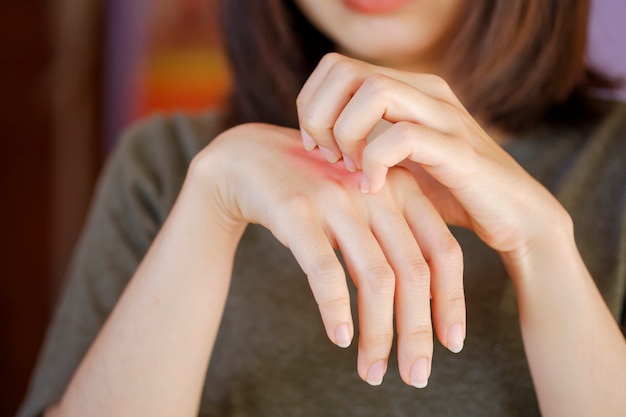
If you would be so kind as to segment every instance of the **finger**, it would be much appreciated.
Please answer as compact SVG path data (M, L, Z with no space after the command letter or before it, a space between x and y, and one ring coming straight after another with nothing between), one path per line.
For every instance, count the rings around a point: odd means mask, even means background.
M311 97L323 81L333 63L342 58L338 53L329 53L324 56L304 84L297 97L296 104L299 122L303 144L306 150L313 150L317 145L309 133L302 128L303 125L301 116L305 111L311 99Z
M456 354L461 351L463 347L466 333L466 313L463 280L463 256L460 246L439 214L428 198L418 191L405 198L405 217L429 267L431 275L431 286L433 318L437 335L440 343Z
M402 214L396 210L389 210L385 213L375 210L372 214L372 225L374 232L384 251L386 257L392 265L396 278L395 304L396 308L396 325L398 337L398 362L400 374L405 383L420 388L426 387L430 373L433 349L433 334L430 309L431 275L429 267L411 230Z
M301 128L320 148L330 162L335 162L340 159L342 155L334 137L333 130L337 118L354 93L361 85L363 68L361 64L353 60L341 59L333 63L327 70L323 78L317 75L314 83L316 87L314 91L307 90L307 99L298 101L298 110Z
M404 71L391 68L375 66L370 65L370 73L375 73L382 74L410 85L428 95L436 99L444 101L454 105L459 108L464 108L452 90L450 86L442 77L435 74L423 73L418 73L410 71Z
M392 80L405 88L413 86L416 94L429 98L440 107L446 105L464 111L463 107L443 78L430 74L417 74L376 66L342 56L336 52L325 55L298 95L297 105L302 137L306 149L310 150L319 144L327 160L334 163L343 156L348 170L353 171L360 166L360 154L363 144L355 145L356 149L343 150L341 144L337 145L335 122L345 105L349 102L350 98L369 74L374 81L372 85L375 90L381 88L386 89L389 83L383 80ZM434 128L443 130L455 120L453 112L438 111L439 118L446 116L446 124L437 123L433 124ZM425 122L414 114L392 116L387 109L388 120L405 120L417 122ZM366 130L359 133L357 141L362 141L372 129L371 123ZM348 133L352 131L350 127L344 129L340 127L338 131ZM400 107L409 110L419 107L407 105Z
M363 173L361 185L361 191L374 193L381 189L385 181L385 177L389 168L398 164L406 159L419 163L430 174L443 185L447 187L459 185L459 181L471 181L469 177L463 178L464 174L471 171L470 167L472 162L470 144L466 141L459 140L453 135L449 135L420 124L405 122L398 122L366 146L363 152Z
M350 303L350 298L344 270L335 253L322 226L309 217L304 220L300 219L292 223L298 227L289 227L289 220L285 220L281 230L292 230L298 232L290 238L281 239L291 251L302 269L307 276L313 295L318 305L328 338L337 345L344 348L350 346L354 333ZM308 212L307 207L292 207L296 213Z
M449 85L442 77L435 74L423 73L419 73L408 71L404 71L386 67L373 65L369 63L350 58L335 52L332 52L325 55L320 61L315 69L305 83L298 96L297 102L307 103L315 91L316 91L329 70L332 66L341 61L349 61L361 68L360 75L365 76L368 74L383 74L389 77L404 82L437 99L446 101L461 108L464 108Z
M361 157L361 152L365 145L365 140L379 121L383 119L393 123L403 121L417 123L445 133L457 130L461 121L459 113L448 103L425 93L409 84L383 74L373 74L366 77L362 84L345 105L334 124L333 133L334 138L342 152L360 165Z
M339 247L343 255L347 266L358 290L359 338L359 348L357 368L359 374L362 379L372 385L380 385L385 374L394 334L393 325L393 313L395 282L394 273L370 228L369 222L354 213L345 212L344 216L335 216L332 222L332 226Z
M343 58L340 54L332 52L325 55L320 61L314 70L305 82L298 95L296 102L300 117L300 110L304 108L310 101L312 96L322 83L332 65L336 62Z

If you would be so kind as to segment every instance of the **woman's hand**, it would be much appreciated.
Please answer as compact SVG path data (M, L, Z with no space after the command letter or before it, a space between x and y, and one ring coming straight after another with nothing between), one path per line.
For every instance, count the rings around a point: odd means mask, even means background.
M463 226L472 229L489 245L502 253L525 253L535 238L543 233L546 226L567 218L564 211L554 198L516 163L480 126L462 105L446 82L437 76L404 72L376 66L330 53L322 60L301 91L297 102L303 141L307 150L319 147L331 163L343 158L346 167L352 171L362 168L361 190L375 194L383 186L388 168L401 163L412 171L423 189L447 223ZM392 123L391 127L368 142L369 137L382 120Z
M195 178L220 178L211 182L225 221L258 223L270 229L279 240L292 251L307 276L322 317L328 337L339 346L345 347L350 344L354 333L346 277L333 249L340 249L358 291L359 337L358 373L362 378L374 386L382 382L394 334L394 308L397 322L400 375L406 383L419 387L425 386L430 372L433 343L430 303L432 295L434 325L440 342L454 352L461 351L465 335L465 310L462 279L462 256L458 244L435 209L421 191L410 173L401 167L389 170L387 182L376 194L362 194L359 189L360 174L351 173L342 166L328 164L319 151L306 152L301 149L298 131L268 125L250 124L236 127L222 134L195 159L193 169Z
M297 102L303 141L306 149L313 150L317 145L328 161L335 162L343 157L345 166L352 172L362 168L361 187L363 192L378 193L383 185L388 168L400 164L410 169L423 191L446 222L470 228L485 242L500 253L515 286L525 349L542 413L547 416L576 415L618 415L624 408L624 390L626 362L626 344L618 326L606 306L576 247L571 218L554 197L518 165L477 123L454 95L446 82L435 76L403 72L375 66L331 53L322 60L301 91ZM392 124L382 134L376 128L385 123Z

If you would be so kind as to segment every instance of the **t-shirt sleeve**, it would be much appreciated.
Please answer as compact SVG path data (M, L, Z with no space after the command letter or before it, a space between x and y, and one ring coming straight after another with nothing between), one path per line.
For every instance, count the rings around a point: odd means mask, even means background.
M626 287L626 205L623 210L621 226L621 236L619 250L619 268L621 276L619 277L622 281L624 287ZM626 290L625 288L621 309L620 327L625 338L626 338ZM623 191L625 200L626 198L626 182Z
M618 225L620 233L617 257L616 276L615 280L618 287L621 288L622 293L621 314L618 319L624 337L626 337L626 162L626 103L620 103L621 116L615 133L614 148L610 149L613 157L612 163L607 165L614 167L610 171L613 181L616 185L615 190L615 196L616 206L622 215Z
M75 370L136 269L174 202L182 184L189 162L200 146L190 123L174 118L153 117L128 131L118 143L107 164L97 187L88 218L70 264L63 291L49 329L24 402L17 417L28 417L40 415L49 406L58 402Z

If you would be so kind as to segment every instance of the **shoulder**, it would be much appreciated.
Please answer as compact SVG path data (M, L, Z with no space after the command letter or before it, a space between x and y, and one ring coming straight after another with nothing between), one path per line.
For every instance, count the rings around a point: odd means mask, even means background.
M608 189L623 188L626 183L626 168L623 163L626 158L626 103L617 101L605 101L600 104L603 108L602 114L590 122L583 124L570 126L569 128L557 131L556 136L561 139L561 143L568 143L573 157L568 166L571 170L571 177L581 183L594 182L598 185L602 184Z
M100 294L101 311L108 311L147 250L170 211L181 189L190 159L218 133L219 116L212 114L200 116L177 115L173 116L153 116L130 127L122 136L111 153L100 179L69 271L70 279L82 281L92 288L94 293Z
M610 189L618 194L623 196L626 189L626 166L623 161L626 161L626 103L622 102L611 102L609 109L603 118L592 128L588 139L587 150L588 158L590 162L589 167L590 175L593 173L607 184L611 184Z
M100 187L105 194L132 194L133 202L155 205L162 211L168 211L179 191L190 163L194 156L221 132L222 119L219 113L212 112L199 115L177 114L165 116L155 115L134 124L126 130L116 144L108 158L101 180ZM124 201L123 198L116 201Z
M92 236L96 247L104 229L111 231L115 230L130 246L133 252L139 256L145 251L172 208L184 181L189 164L193 157L216 136L220 133L221 116L215 112L201 115L192 115L178 114L169 116L155 115L134 124L127 129L117 142L109 155L96 187L89 216L83 232L85 236Z
M191 115L178 113L170 116L155 115L140 121L131 126L125 131L113 150L110 160L140 165L167 164L175 163L184 166L188 165L192 158L216 136L221 132L221 116L217 113L207 113L200 115Z
M624 162L626 158L626 103L620 102L605 102L606 109L601 117L586 125L567 129L561 136L561 144L567 143L571 150L570 157L565 159L565 162L561 168L563 181L560 192L561 196L566 201L579 204L596 205L602 204L612 207L614 213L616 208L623 207L626 194L626 166ZM612 220L617 221L613 213Z
M597 123L594 130L595 140L609 143L614 142L622 142L626 141L626 102L613 101L607 103L607 110L604 117Z

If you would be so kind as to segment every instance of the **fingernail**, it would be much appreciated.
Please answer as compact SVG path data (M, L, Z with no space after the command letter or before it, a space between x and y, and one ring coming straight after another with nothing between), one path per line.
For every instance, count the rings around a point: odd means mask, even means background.
M386 363L384 360L380 360L371 365L368 371L367 376L367 383L373 386L377 386L381 384L383 380L386 370Z
M356 166L353 160L347 156L348 155L343 154L343 158L344 164L346 168L349 172L356 172Z
M342 323L336 327L335 332L335 342L339 347L346 348L350 346L351 342L350 328L347 323Z
M423 388L427 387L429 374L428 367L428 360L425 358L420 358L414 362L411 368L410 373L410 380L412 385L417 388Z
M313 150L316 146L316 144L310 135L303 130L301 128L301 135L304 147L307 151L309 151Z
M319 146L319 148L322 154L327 161L331 163L334 163L338 161L340 157L336 153L329 149L321 146Z
M367 178L365 174L362 174L361 176L360 189L362 193L369 193L370 189L370 182L368 178Z
M463 326L460 324L455 324L448 330L447 337L447 346L450 351L454 353L459 353L463 349L464 343L464 337Z

